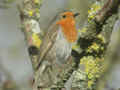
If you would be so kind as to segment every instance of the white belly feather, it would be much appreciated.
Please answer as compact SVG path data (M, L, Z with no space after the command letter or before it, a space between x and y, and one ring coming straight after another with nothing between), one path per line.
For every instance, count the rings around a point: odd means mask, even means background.
M63 32L59 29L56 40L55 44L56 52L56 58L58 62L63 63L64 63L71 54L72 48L72 44L67 41L64 36Z

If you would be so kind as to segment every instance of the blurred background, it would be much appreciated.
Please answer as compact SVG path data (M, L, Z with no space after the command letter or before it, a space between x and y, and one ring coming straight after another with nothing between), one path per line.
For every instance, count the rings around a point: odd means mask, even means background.
M18 4L22 2L22 0L15 0L14 1L15 2L5 6L9 7L6 9L2 9L4 8L2 5L4 0L0 0L0 23L0 86L1 88L3 84L6 84L8 88L9 87L11 86L7 83L13 81L20 90L32 90L31 87L31 80L33 76L33 72L32 67L29 56L27 51L27 47L24 38L24 36L20 29L20 24L19 13L16 7L16 4ZM73 8L79 11L80 13L80 18L78 22L79 26L82 27L85 22L87 18L87 16L88 10L90 6L95 0L43 0L43 4L40 11L41 13L40 25L42 30L47 29L47 28L54 17L61 11L67 10L69 9L73 9ZM113 69L113 71L109 79L107 87L104 89L107 90L113 89L118 90L116 89L120 88L120 77L119 79L120 73L120 63L118 63ZM115 32L116 34L118 32L118 27L120 23L118 20L117 23L115 27L116 29L114 29L111 39L113 41L115 41L116 36ZM11 0L11 2L13 1L13 0ZM9 0L5 0L7 1Z

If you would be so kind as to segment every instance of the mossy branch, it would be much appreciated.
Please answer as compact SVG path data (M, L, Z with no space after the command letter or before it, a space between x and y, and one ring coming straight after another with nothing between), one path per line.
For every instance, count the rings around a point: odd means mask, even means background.
M97 90L96 87L97 86L96 83L103 74L104 76L106 69L107 71L106 66L104 60L105 62L105 57L107 48L110 41L110 39L114 24L118 17L117 12L118 8L117 8L120 3L119 4L119 0L106 0L108 1L94 3L91 8L93 9L89 10L88 22L80 31L79 29L80 35L80 39L79 37L78 43L82 49L82 52L76 57L79 57L78 69L75 71L74 72L73 77L74 77L72 85L72 90ZM99 87L102 84L98 84ZM103 5L101 4L106 3ZM74 53L73 55L75 56Z
M41 30L39 25L40 15L40 9L39 11L41 4L41 0L24 0L23 5L19 6L21 5L18 5L18 8L20 12L21 25L22 23L21 28L22 32L24 32L24 33L28 47L28 49L31 59L34 70L37 66L37 61L36 61L38 56L39 48L42 41L41 38L42 40L42 30Z
M38 56L39 56L38 54L42 40L42 37L43 33L41 29L40 28L39 22L40 20L40 7L42 3L42 0L24 0L22 4L23 5L18 5L18 9L20 13L21 25L21 29L24 34L26 42L27 42L28 50L31 60L34 72L34 77L35 79L38 75L40 73L36 71L36 70L38 63ZM36 83L34 83L33 86L33 90L37 90Z

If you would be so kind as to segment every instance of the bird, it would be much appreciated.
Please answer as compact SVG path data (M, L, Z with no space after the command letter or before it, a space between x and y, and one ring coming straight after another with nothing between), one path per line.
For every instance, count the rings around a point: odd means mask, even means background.
M64 64L68 61L68 59L71 55L72 50L72 46L77 42L78 38L78 31L77 31L75 18L80 14L78 13L74 13L71 11L66 11L62 13L60 13L59 18L58 20L51 25L45 34L40 47L39 55L38 60L38 64L36 70L38 70L40 74L37 79L37 83L40 82L39 87L49 87L52 83L53 82L54 84L57 74L58 76L59 70L57 68L61 69ZM45 75L45 72L48 72L52 74L50 78L50 75ZM49 67L51 67L50 71L46 69ZM55 69L57 70L52 70Z

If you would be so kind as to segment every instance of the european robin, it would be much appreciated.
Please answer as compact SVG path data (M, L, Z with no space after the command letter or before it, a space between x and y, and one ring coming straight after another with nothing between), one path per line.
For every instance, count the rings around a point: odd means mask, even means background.
M39 88L42 87L48 87L52 84L56 82L55 78L56 78L58 71L57 67L60 68L61 68L61 66L67 62L67 60L71 54L72 49L72 45L77 42L78 37L78 33L76 28L75 17L79 15L79 13L74 14L72 11L68 11L66 12L62 12L64 13L60 14L60 19L51 26L50 27L44 36L42 43L40 47L40 51L39 56L37 70L39 70L40 75L39 75L37 79L37 76L35 80L37 80L36 83L39 83ZM48 70L47 68L48 66L52 67L52 69ZM51 70L53 69L54 67L54 70ZM49 74L51 75L48 75Z

